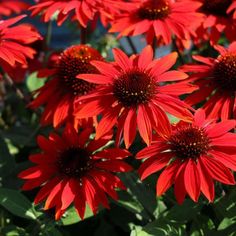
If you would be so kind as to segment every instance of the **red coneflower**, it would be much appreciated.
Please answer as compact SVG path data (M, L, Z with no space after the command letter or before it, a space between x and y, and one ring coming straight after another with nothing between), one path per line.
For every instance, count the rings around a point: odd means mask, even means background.
M233 17L231 12L233 11L233 6L234 8L235 4L231 4L235 1L233 0L196 0L199 2L203 4L199 11L205 15L203 19L202 23L198 29L197 30L197 41L199 38L203 38L205 34L209 35L207 39L208 41L210 37L210 39L211 43L216 44L218 41L223 32L226 36L231 42L235 40L236 36L236 21Z
M25 24L21 24L16 26L12 26L20 20L26 16L22 15L17 17L6 20L1 20L0 23L0 65L5 69L6 63L12 67L16 66L16 64L20 64L26 66L27 64L26 58L32 59L36 51L27 45L42 38L31 25Z
M37 108L42 105L46 105L41 119L41 124L46 125L52 123L55 128L59 127L61 125L65 122L74 120L73 116L74 106L74 101L82 95L86 94L95 89L96 85L77 78L75 77L81 73L94 73L98 71L90 63L91 60L104 60L98 51L88 46L84 45L78 45L76 46L72 46L65 50L61 55L59 59L54 68L44 70L43 76L52 76L52 79L48 81L45 85L36 92L38 95L34 101L30 103L30 108Z
M34 154L29 157L32 162L36 165L20 173L19 177L27 181L23 186L23 190L28 190L42 186L34 200L35 204L42 202L46 199L44 210L54 207L56 208L55 218L58 220L70 205L73 203L81 219L83 219L87 201L94 214L98 211L99 204L102 204L104 207L109 208L107 194L117 201L118 197L115 188L125 189L125 187L119 178L112 173L115 172L126 172L133 169L122 160L131 155L127 150L115 148L109 148L104 150L100 150L110 139L110 135L108 138L104 137L97 141L93 140L89 142L89 137L91 133L91 129L85 129L78 135L71 125L67 125L61 137L55 133L51 133L48 140L42 136L38 136L38 146L42 149L42 153Z
M182 0L177 2L170 0L132 0L128 3L123 3L123 7L121 13L115 17L115 21L113 22L111 27L110 32L120 32L120 36L132 36L139 35L145 33L149 43L156 36L157 38L162 37L165 44L169 44L171 42L171 38L174 34L177 38L184 39L189 39L189 29L190 23L195 25L196 21L197 23L201 17L201 14L195 12L202 5L197 2L189 0Z
M42 18L44 22L48 22L55 13L58 12L57 21L58 25L62 25L63 22L71 15L73 20L77 20L80 24L81 26L86 27L87 27L88 22L93 19L95 14L97 11L98 3L101 1L99 0L48 0L38 0L36 4L36 5L31 7L30 10L32 10L32 16L36 16L40 13L42 13Z
M228 7L227 12L228 13L233 13L233 18L236 19L236 0L232 0L231 2L232 2L230 6Z
M218 123L205 119L205 114L203 110L199 110L195 114L193 122L189 123L181 121L176 125L166 127L166 133L161 137L157 137L156 141L150 146L144 149L137 154L137 159L147 158L138 170L142 180L165 167L164 171L160 175L157 181L156 188L158 197L164 193L174 184L174 190L176 198L179 204L183 202L187 193L197 203L201 191L211 203L214 199L214 180L218 181L225 184L234 185L235 183L234 177L230 169L236 172L236 134L227 132L235 127L235 120L229 120Z
M84 118L97 115L102 113L103 117L97 126L96 137L98 138L113 128L118 121L117 140L118 144L124 132L124 141L127 148L131 145L136 135L136 129L137 127L143 140L150 145L152 134L152 129L155 128L161 132L163 125L169 121L164 111L168 112L182 119L186 120L191 119L191 113L187 110L187 106L177 96L184 93L189 93L195 90L196 88L184 82L177 85L173 84L163 86L163 82L169 81L182 80L186 79L187 74L177 71L167 71L175 64L177 57L177 53L172 53L160 59L152 61L153 57L153 52L151 47L147 46L138 57L133 55L130 59L120 49L113 49L115 59L115 63L109 63L98 61L92 61L91 64L94 65L101 74L82 74L78 77L88 82L96 83L102 85L99 89L86 96L81 97L78 102L83 102L83 106L77 109L75 116L78 118Z
M25 10L27 10L29 6L30 5L21 0L0 0L0 18L2 18L2 16L10 16L12 14L18 14Z
M195 91L193 94L189 95L185 101L190 105L194 105L199 103L205 101L203 108L209 118L217 118L226 119L236 117L235 95L236 87L236 71L235 67L236 61L236 43L232 43L227 50L219 45L214 48L221 54L216 59L208 57L196 56L192 57L201 64L186 65L182 66L182 71L193 73L190 78L190 81L196 82L194 83L199 86L199 90Z

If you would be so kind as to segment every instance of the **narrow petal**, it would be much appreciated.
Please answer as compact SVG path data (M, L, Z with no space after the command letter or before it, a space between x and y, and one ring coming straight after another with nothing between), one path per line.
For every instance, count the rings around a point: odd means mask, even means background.
M229 168L233 170L234 171L236 171L236 156L234 155L235 156L231 155L228 155L225 153L214 150L210 150L209 153L210 154L224 165Z
M119 105L111 109L108 109L108 110L104 115L98 125L96 129L96 135L95 139L99 139L100 138L107 133L113 128L117 121L117 116L118 118L121 109Z
M124 123L124 140L126 148L128 149L133 142L136 136L137 120L136 108L131 108L128 112L127 116Z
M176 160L168 166L165 169L160 175L157 182L156 187L157 196L160 196L168 190L174 182L175 178L175 176L178 170L181 165L180 161L178 160Z
M176 199L179 204L181 204L183 203L187 192L186 193L185 183L184 185L184 180L185 170L187 162L186 162L182 164L179 169L176 175L175 180L174 191Z
M234 177L232 173L230 170L218 161L213 158L206 157L202 157L204 158L201 158L203 165L204 165L211 176L213 178L220 182L224 183L225 184L234 185L235 183Z
M184 178L185 188L190 197L196 202L197 202L200 194L200 179L197 167L195 161L191 159L190 158L187 164L185 169Z
M64 187L62 191L61 200L62 205L61 206L61 210L64 210L68 208L73 201L75 197L75 193L72 190L71 184L71 180L69 180Z
M146 68L151 62L153 58L153 51L151 46L149 45L145 47L140 54L139 58L138 59L138 67L141 68L146 69Z
M139 105L138 110L137 119L137 123L140 135L147 145L151 145L150 144L152 137L152 126L150 121L149 116L146 110L144 105L140 104L142 105Z
M215 193L214 188L214 183L211 176L205 167L201 160L201 158L199 158L197 166L200 178L201 186L201 190L206 197L210 202L213 202Z
M140 176L141 180L143 180L152 174L158 171L164 167L168 164L170 160L173 155L172 153L158 153L158 157L152 157L143 162L138 171L138 172Z
M130 69L132 67L132 63L131 62L125 53L119 49L115 48L114 50L113 48L113 52L115 60L117 63L121 68L121 69L125 71Z
M153 61L147 68L147 69L151 69L151 73L157 76L158 76L170 69L176 62L178 55L176 52L174 52L170 54L159 59Z
M106 84L114 82L112 81L114 80L110 77L104 76L105 75L95 74L80 74L76 76L76 78L84 80L90 83L101 84Z
M107 161L103 161L95 163L95 166L99 168L113 172L127 172L133 169L132 168L132 167L123 161L117 160L111 160Z
M220 122L216 124L212 125L208 128L206 129L207 135L211 138L212 138L224 135L226 133L232 129L235 128L235 120L227 120Z

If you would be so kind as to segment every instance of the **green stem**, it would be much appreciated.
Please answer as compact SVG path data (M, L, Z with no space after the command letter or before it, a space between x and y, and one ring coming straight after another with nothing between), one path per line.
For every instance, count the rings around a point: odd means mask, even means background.
M46 45L45 49L47 50L47 49L50 45L51 40L52 36L52 21L49 21L47 29L46 38L46 43L45 47Z
M137 50L132 40L128 35L126 38L131 49L133 54L137 54Z
M18 97L27 104L30 102L30 99L24 95L24 94L16 85L10 76L6 73L4 75L4 79L9 86L13 89Z
M178 53L178 57L179 57L181 63L184 64L185 64L185 61L182 54L179 49L176 42L176 38L173 38L172 40L172 44L173 50L177 52Z
M156 43L157 41L155 36L153 39L152 45L151 45L153 50L153 54L155 58L156 48Z
M86 44L87 38L87 28L85 28L81 26L80 37L80 44Z

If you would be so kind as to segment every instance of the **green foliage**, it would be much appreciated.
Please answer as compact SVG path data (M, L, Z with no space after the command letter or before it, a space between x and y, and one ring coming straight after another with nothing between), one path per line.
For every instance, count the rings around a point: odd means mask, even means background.
M32 206L31 202L20 192L15 190L3 188L0 188L0 204L13 214L17 216L22 217L28 219L35 220L37 217L37 213Z

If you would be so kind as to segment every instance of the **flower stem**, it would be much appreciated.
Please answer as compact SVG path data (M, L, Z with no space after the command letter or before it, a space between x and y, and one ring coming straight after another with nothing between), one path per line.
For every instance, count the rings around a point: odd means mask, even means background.
M9 86L13 89L18 97L27 104L30 102L30 98L25 95L24 94L16 85L15 83L9 75L5 73L4 75L4 79Z
M46 38L46 47L49 47L51 41L52 35L52 21L49 21L47 29Z
M132 50L133 54L137 54L137 50L132 40L128 35L126 38L130 47Z
M81 26L80 35L80 44L86 44L87 38L87 28L85 28Z
M176 42L176 38L173 38L172 40L172 44L173 50L177 52L178 53L178 57L179 57L181 63L184 64L185 64L185 61L182 54L179 49Z
M157 40L156 42L156 37L154 37L152 42L152 46L151 44L153 50L153 54L155 58L156 50L156 44Z

